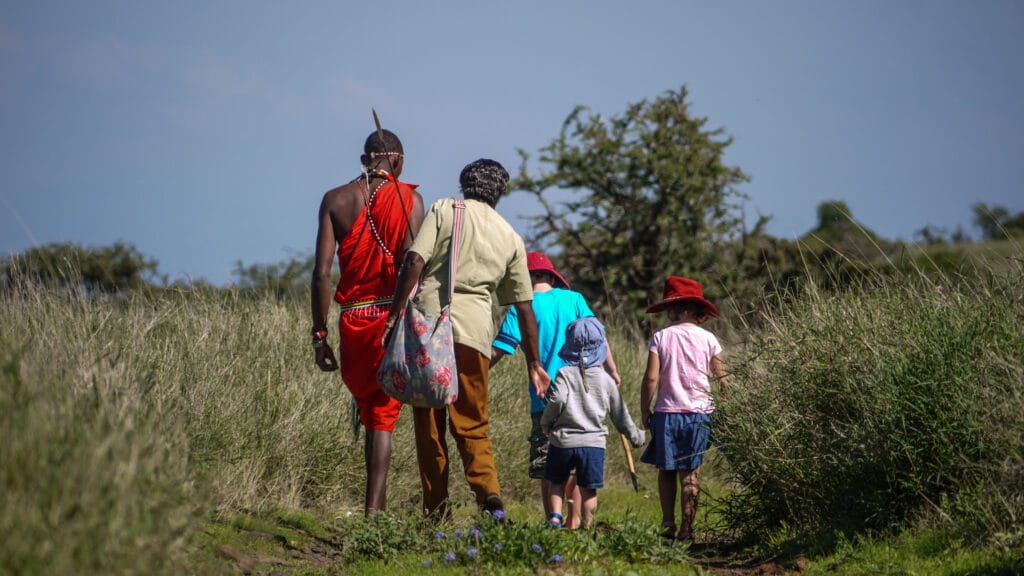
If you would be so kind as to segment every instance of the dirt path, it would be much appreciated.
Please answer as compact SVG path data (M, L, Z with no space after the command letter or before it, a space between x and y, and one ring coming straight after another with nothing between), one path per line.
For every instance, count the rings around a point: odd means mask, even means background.
M342 540L338 537L322 537L292 528L293 538L254 530L239 529L231 543L211 543L218 559L216 563L228 573L289 575L294 574L305 574L312 570L328 569L344 561ZM695 543L690 550L691 562L713 576L770 576L802 573L807 567L807 559L799 558L794 561L764 561L741 557L742 551L726 543Z

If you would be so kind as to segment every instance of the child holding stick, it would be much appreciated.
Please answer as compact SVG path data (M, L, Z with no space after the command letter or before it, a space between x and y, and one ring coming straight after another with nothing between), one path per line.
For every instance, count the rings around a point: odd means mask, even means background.
M582 525L585 529L592 524L597 502L597 490L602 487L607 428L604 423L609 414L617 430L628 436L633 446L638 448L644 444L645 434L631 418L614 379L602 368L608 353L604 327L592 316L573 321L566 329L566 339L558 355L568 364L559 370L540 421L541 430L549 436L550 443L544 476L550 483L548 523L561 528L563 521L561 514L565 484L572 469L576 468L576 481L580 489Z

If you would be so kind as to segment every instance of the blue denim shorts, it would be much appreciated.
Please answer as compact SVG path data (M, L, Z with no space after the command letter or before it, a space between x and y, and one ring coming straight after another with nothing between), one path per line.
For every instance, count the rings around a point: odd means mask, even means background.
M641 462L655 465L660 470L690 470L698 468L702 463L704 455L710 444L710 435L711 421L709 415L696 413L668 413L654 412L651 417L650 423L651 431L651 441L641 457Z
M577 484L583 488L598 489L603 487L603 473L605 452L603 448L584 447L572 448L563 448L549 445L544 478L560 485L566 482L571 472L575 467Z

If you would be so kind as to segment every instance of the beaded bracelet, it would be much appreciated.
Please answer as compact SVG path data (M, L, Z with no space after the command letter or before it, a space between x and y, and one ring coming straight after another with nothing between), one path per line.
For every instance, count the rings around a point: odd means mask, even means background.
M312 343L315 348L321 348L327 345L327 339L328 333L326 329L322 329L318 330L314 328L311 332L312 338Z

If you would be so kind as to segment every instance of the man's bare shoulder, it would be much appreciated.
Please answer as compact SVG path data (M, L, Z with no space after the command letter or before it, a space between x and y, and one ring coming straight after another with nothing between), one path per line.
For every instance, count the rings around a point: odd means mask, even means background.
M335 227L335 233L339 238L346 234L363 208L362 197L358 179L328 190L323 196L322 207L330 217Z
M359 191L359 180L357 179L330 189L325 192L324 198L333 200L358 195Z
M361 197L359 183L358 179L353 181L340 185L325 192L323 199L323 203L333 212L340 210L347 210L358 203L361 210Z

